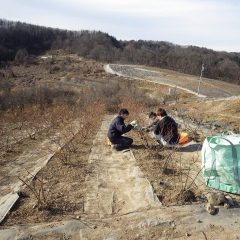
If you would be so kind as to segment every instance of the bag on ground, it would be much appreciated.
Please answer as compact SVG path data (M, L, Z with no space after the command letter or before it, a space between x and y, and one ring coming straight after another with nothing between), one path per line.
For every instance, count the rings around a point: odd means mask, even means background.
M233 134L231 135L223 135L208 137L204 141L202 149L202 159L203 175L206 185L212 188L218 189L223 191L232 193L236 194L240 194L240 134Z

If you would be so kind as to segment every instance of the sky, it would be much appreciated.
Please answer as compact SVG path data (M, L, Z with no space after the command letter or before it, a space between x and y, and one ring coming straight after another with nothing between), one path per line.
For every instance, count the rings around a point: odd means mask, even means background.
M21 21L29 23L72 30L99 30L110 34L118 39L125 40L151 40L166 41L181 45L192 45L214 49L214 50L240 52L240 0L0 0L0 17L8 20Z

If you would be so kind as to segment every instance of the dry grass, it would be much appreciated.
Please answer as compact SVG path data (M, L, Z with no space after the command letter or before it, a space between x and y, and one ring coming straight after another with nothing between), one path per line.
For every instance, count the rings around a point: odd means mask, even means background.
M11 212L5 221L5 225L36 222L51 221L66 219L71 216L74 217L84 214L83 211L84 198L85 180L86 176L91 170L88 166L88 156L90 152L94 136L101 122L101 118L104 114L104 105L96 102L90 105L87 111L83 113L79 121L81 127L75 136L68 127L68 134L72 136L66 144L60 146L60 149L54 156L45 168L44 168L35 176L29 181L19 178L25 186L23 197L21 197L19 202ZM65 137L69 139L69 135Z

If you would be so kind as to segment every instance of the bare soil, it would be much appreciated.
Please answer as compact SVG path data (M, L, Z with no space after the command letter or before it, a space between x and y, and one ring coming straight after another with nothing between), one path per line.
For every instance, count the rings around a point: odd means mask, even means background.
M173 149L167 149L159 146L159 144L145 134L145 138L151 146L146 148L143 140L136 131L131 134L134 140L133 152L142 171L153 186L155 192L161 202L166 206L173 205L197 203L203 202L203 194L205 190L202 182L197 181L202 175L198 176L198 171L200 163L197 155L193 153L191 157L187 156L183 156L183 154L179 148ZM198 179L194 180L196 176Z
M186 118L190 119L196 123L202 124L216 132L232 131L236 133L240 133L240 126L239 122L240 116L240 99L235 99L226 101L222 100L216 101L201 101L183 102L179 102L179 104L176 104L176 110L182 109Z

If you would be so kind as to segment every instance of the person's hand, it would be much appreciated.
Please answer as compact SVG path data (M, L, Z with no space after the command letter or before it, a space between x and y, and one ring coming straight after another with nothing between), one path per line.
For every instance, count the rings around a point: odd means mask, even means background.
M136 120L132 121L130 124L133 128L134 130L138 125Z
M137 122L136 124L131 126L133 126L133 129L136 129L138 126Z
M131 122L130 125L134 126L137 125L137 121L135 120Z

